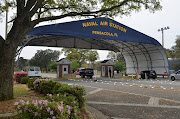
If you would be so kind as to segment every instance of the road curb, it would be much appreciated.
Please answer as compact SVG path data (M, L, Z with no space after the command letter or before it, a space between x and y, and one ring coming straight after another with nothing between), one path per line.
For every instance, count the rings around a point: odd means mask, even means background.
M103 113L92 107L87 104L86 103L86 108L89 114L89 119L110 119L108 117L103 114Z

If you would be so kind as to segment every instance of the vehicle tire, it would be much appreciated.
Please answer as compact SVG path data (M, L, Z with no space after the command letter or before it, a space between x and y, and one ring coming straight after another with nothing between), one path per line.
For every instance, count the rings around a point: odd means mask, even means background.
M85 75L83 75L82 78L85 78Z
M174 75L172 78L171 76L171 80L174 81L175 79Z

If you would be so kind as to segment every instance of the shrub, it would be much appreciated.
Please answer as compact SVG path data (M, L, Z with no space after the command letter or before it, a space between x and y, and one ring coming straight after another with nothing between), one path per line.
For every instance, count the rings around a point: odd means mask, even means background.
M61 94L56 94L54 95L50 94L46 94L48 95L44 98L51 102L58 102L62 103L62 102L66 105L68 105L73 108L72 109L71 111L74 112L76 109L76 112L79 112L79 108L78 103L75 98L75 97L71 95L72 96L69 96ZM72 114L71 116L73 116Z
M71 95L75 96L76 99L79 104L79 108L81 108L85 106L85 101L86 101L84 97L83 97L86 93L84 87L80 86L70 86L66 84L63 85L59 88L58 88L57 92L62 94Z
M22 77L20 81L20 83L25 84L27 84L29 79L29 77Z
M15 102L15 107L20 117L20 118L31 119L41 119L41 118L45 119L49 118L54 119L79 119L81 118L77 116L78 110L77 110L72 107L68 105L65 105L63 101L61 101L60 103L50 102L46 101L48 100L32 101L26 101L22 100L19 102Z
M34 87L32 88L36 91L41 92L40 85L42 81L48 82L49 81L53 79L36 79L33 83Z
M22 76L23 77L27 77L27 72L16 72L15 74L14 72L14 77L16 81L16 82L20 83L21 81Z
M57 83L58 82L52 81L53 80L47 81L43 80L40 84L39 90L40 88L40 93L44 94L48 94L48 93L52 94L53 93L53 89Z
M45 79L42 77L36 77L32 79L29 79L28 82L28 88L33 89L34 89L34 85L33 82L37 79Z
M33 89L34 89L34 84L33 83L36 79L34 77L33 79L29 79L28 82L28 88Z
M72 94L77 98L79 104L79 108L81 108L85 106L85 101L86 101L84 97L86 93L84 87L80 86L73 86L72 90Z
M33 83L33 89L41 93L46 95L46 94L50 93L48 94L60 94L68 96L74 96L75 99L78 103L79 108L83 108L85 105L85 101L84 94L85 96L85 91L84 87L80 86L70 86L66 84L61 84L51 80L52 79L36 79Z

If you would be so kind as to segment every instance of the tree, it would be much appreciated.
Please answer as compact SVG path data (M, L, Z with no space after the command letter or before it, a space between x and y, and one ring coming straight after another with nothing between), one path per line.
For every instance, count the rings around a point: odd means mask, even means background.
M139 11L143 8L148 9L153 12L161 9L161 6L159 0L99 0L61 0L0 0L0 16L4 16L3 14L10 9L16 9L15 15L13 19L8 22L13 24L10 30L5 39L0 36L0 67L1 65L0 72L0 100L5 100L13 98L13 72L14 60L16 55L16 51L18 47L23 40L27 32L34 28L38 24L42 22L56 20L61 19L67 17L73 17L92 16L96 17L105 16L109 16L111 17L119 15L127 15L134 11Z
M57 66L56 62L52 62L49 66L50 69L54 71L57 71Z
M117 61L115 61L115 70L117 71L121 71L121 73L124 69L125 71L125 63Z
M93 69L94 67L94 63L99 57L99 55L97 51L89 51L87 55L88 55L88 60L92 65Z
M175 42L175 46L171 47L172 48L168 50L169 54L171 57L171 58L175 58L172 60L174 60L172 66L174 69L179 69L180 67L180 35L178 35ZM166 52L167 54L167 49Z
M88 55L87 55L90 50L85 49L81 49L69 48L64 48L63 47L62 52L64 52L64 55L67 56L65 57L71 61L76 60L77 60L78 63L81 67L82 65L82 64L86 62L88 57Z
M24 70L22 69L26 66L28 66L28 60L23 58L24 57L20 57L16 62L17 67L19 67L21 71L22 70Z
M80 66L80 65L77 60L72 60L71 67L72 70L77 71L77 70Z
M110 59L119 61L125 63L125 60L123 55L119 52L115 53L114 51L109 51L111 52L108 52L107 58L111 58Z
M47 71L45 72L48 72L48 67L50 64L51 63L54 61L57 61L61 53L62 52L58 51L54 50L55 51L49 49L45 50L38 50L34 57L33 56L29 62L29 64L33 66L37 66L41 67L42 70L43 68Z

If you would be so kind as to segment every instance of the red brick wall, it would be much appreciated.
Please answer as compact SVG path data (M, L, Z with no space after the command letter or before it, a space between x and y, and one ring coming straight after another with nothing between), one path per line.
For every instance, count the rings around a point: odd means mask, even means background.
M68 74L70 74L71 73L70 64L58 64L59 66L59 76L57 77L62 77L62 66L64 65L68 65Z

